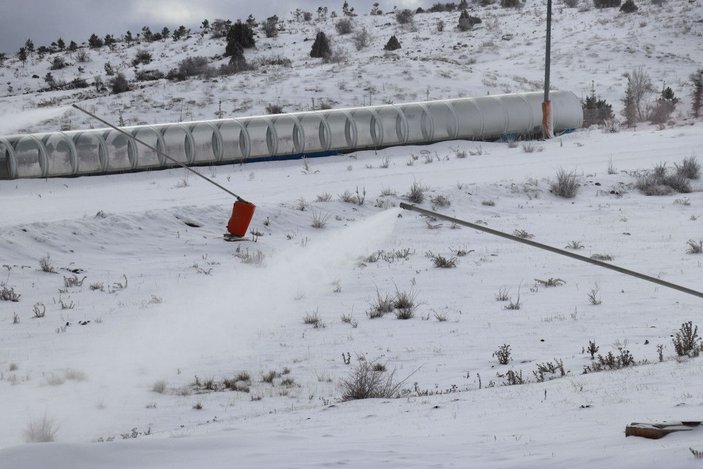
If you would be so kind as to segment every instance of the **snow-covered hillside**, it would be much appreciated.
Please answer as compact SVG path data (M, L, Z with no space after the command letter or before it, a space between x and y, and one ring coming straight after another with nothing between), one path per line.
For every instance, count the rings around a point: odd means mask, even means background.
M703 254L692 253L703 240L703 181L690 180L691 192L646 197L635 186L638 176L664 162L670 175L685 158L702 160L703 123L689 118L685 79L702 64L700 3L668 2L662 7L641 4L638 15L556 8L554 86L586 95L595 79L597 91L617 108L624 88L621 74L640 64L683 98L673 124L610 132L584 128L549 141L508 143L458 141L384 149L303 161L269 162L201 168L202 173L258 205L247 240L230 244L221 239L234 202L228 195L182 169L95 177L0 181L0 288L7 297L0 305L0 468L323 467L700 467L690 448L703 452L700 427L655 441L623 436L628 423L703 419L703 360L678 356L672 340L685 322L700 326L701 299L590 265L398 209L413 188L423 190L422 207L591 256L701 291ZM118 96L80 92L40 92L47 61L21 67L10 58L2 69L5 81L15 80L12 95L3 97L1 126L9 132L55 130L69 118L74 129L91 123L64 108L83 93L91 110L132 123L215 117L220 98L227 113L263 113L266 104L280 102L286 110L308 109L312 98L331 100L335 106L420 99L436 98L539 89L543 27L535 4L518 11L476 7L484 23L468 34L452 30L456 14L415 15L416 32L398 27L392 16L354 18L375 37L369 49L359 52L334 32L334 24L287 24L277 39L260 38L246 59L279 55L292 59L293 67L266 67L215 81L158 82ZM155 68L166 70L187 56L222 54L224 42L194 37L187 42L150 44ZM399 384L398 397L343 401L345 384L366 362L378 367L370 375ZM321 64L306 56L316 27L327 30L350 55L347 64ZM138 47L94 52L84 74L90 77L121 54L128 63ZM550 190L560 167L575 174L580 188L573 199L559 198ZM415 304L372 318L380 301L411 298ZM395 32L404 46L397 55L384 55L381 45ZM43 431L56 442L24 445ZM616 370L592 370L612 354ZM440 34L434 25L442 18L448 27Z
M77 102L117 123L121 114L125 125L265 114L265 106L276 103L288 112L312 109L323 103L339 107L542 90L544 75L545 2L528 2L520 9L472 5L469 12L483 21L464 33L457 29L459 12L415 14L413 25L399 25L392 12L381 16L363 15L352 18L354 33L339 36L335 27L340 18L309 22L281 21L278 37L268 38L257 28L256 49L245 49L246 60L257 69L230 76L171 83L165 79L149 82L135 82L135 72L155 69L165 74L187 57L207 57L214 68L226 63L225 40L194 32L188 40L133 43L92 49L86 46L73 53L63 52L43 56L31 54L25 64L11 56L0 69L0 113L13 118L4 120L0 133L87 128L98 124L68 106ZM595 9L585 0L575 9L558 2L554 7L552 45L552 87L588 96L593 88L619 111L626 84L623 74L641 66L648 72L657 91L669 85L681 101L678 107L678 121L689 115L691 86L688 77L703 64L703 7L701 3L676 0L659 6L642 1L638 13L620 13L617 8ZM117 95L91 87L72 91L37 92L47 87L44 77L50 72L57 82L81 78L91 85L97 76L106 85L111 78L104 73L106 63L132 81L133 91ZM344 61L326 65L308 55L316 32L324 31ZM360 50L355 49L354 34L365 29L369 35L369 45ZM391 54L382 50L391 35L396 35L403 47ZM131 66L139 51L150 52L153 62ZM51 71L52 61L60 55L69 66ZM282 58L290 60L290 66L277 65ZM97 33L119 36L118 30ZM78 55L85 55L88 62L79 62Z

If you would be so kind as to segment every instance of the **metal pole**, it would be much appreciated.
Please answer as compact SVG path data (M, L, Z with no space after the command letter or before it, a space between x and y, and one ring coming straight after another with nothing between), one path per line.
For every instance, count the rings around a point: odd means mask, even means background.
M122 134L136 142L145 146L158 154L200 177L236 198L238 201L248 203L248 202L236 194L219 184L195 170L189 167L183 163L175 159L151 145L133 136L127 132L117 127L103 119L75 104L71 106Z
M547 0L547 9L546 44L545 60L544 101L542 106L543 116L543 134L545 139L553 138L552 127L551 106L551 102L549 98L550 80L550 70L551 40L551 30L552 2L551 0Z
M400 203L400 208L407 210L414 211L427 216L431 216L497 236L571 258L628 275L669 288L683 292L703 299L703 293L692 289L668 282L643 274L627 269L590 258L568 251L512 235L480 225L472 223L418 207L414 205L405 203Z

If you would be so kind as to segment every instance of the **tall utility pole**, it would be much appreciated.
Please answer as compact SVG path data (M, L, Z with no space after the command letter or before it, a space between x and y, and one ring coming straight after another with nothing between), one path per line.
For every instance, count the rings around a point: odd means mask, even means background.
M546 52L545 59L544 101L542 105L543 119L543 135L545 139L553 138L552 125L551 101L549 99L550 77L550 60L551 38L551 18L552 2L551 0L547 0Z

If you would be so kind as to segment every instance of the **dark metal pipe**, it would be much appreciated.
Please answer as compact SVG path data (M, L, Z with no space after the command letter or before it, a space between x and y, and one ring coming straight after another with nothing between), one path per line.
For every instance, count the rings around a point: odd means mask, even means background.
M198 176L234 197L241 202L248 202L236 194L195 170L189 167L183 163L175 159L151 145L137 138L125 131L117 127L105 120L75 104L71 106L122 134L138 143L143 145L148 148L167 159L177 164L183 168Z
M703 298L703 293L695 290L665 281L621 267L590 258L568 251L512 235L480 225L455 218L432 211L420 208L414 205L405 203L400 203L400 208L411 211L415 211L426 216L431 216L497 236L571 258L628 275L669 288L701 298Z

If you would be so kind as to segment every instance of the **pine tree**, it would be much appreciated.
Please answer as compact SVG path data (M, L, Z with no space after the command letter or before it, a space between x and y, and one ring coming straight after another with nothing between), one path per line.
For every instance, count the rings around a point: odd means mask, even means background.
M692 103L692 113L695 118L699 118L701 114L701 110L703 109L703 69L700 69L690 76L690 78L693 84Z
M231 69L234 73L240 72L249 69L244 55L244 51L242 47L238 43L234 43L231 51L232 53L230 59L229 65Z
M30 54L34 52L34 44L32 40L28 38L25 43L25 48L27 53Z
M78 48L78 46L76 42L72 40L69 44L68 49L71 52L75 52Z
M25 47L21 47L19 50L18 54L18 58L23 64L24 65L26 63L27 59L27 52Z
M142 36L146 42L152 42L153 38L153 34L148 26L144 26L143 28L142 26Z
M186 37L187 35L187 30L185 26L181 24L174 32L172 36L174 41L176 41Z
M327 37L324 32L321 31L317 33L316 38L311 48L310 57L317 58L327 58L332 55L331 48Z
M592 125L604 125L609 120L613 118L612 106L606 102L606 100L598 98L595 93L595 88L592 88L591 93L582 104L584 118L583 127L589 127Z
M384 47L384 50L389 51L393 51L401 48L401 44L400 43L395 35L393 35Z
M635 93L630 75L627 78L627 85L625 95L623 99L623 103L624 107L622 112L625 119L625 124L629 127L635 126L638 121L638 114Z
M57 41L57 46L59 50L64 50L65 48L65 43L64 41L60 36Z
M164 40L168 38L170 35L170 31L168 27L164 26L161 32L162 37Z
M99 48L103 46L103 40L100 38L94 33L89 37L88 44L90 48Z
M238 44L242 49L252 48L255 46L255 42L253 30L248 24L244 24L238 21L235 24L229 27L226 38L227 42L224 56L229 57L233 55L235 51L235 46Z

